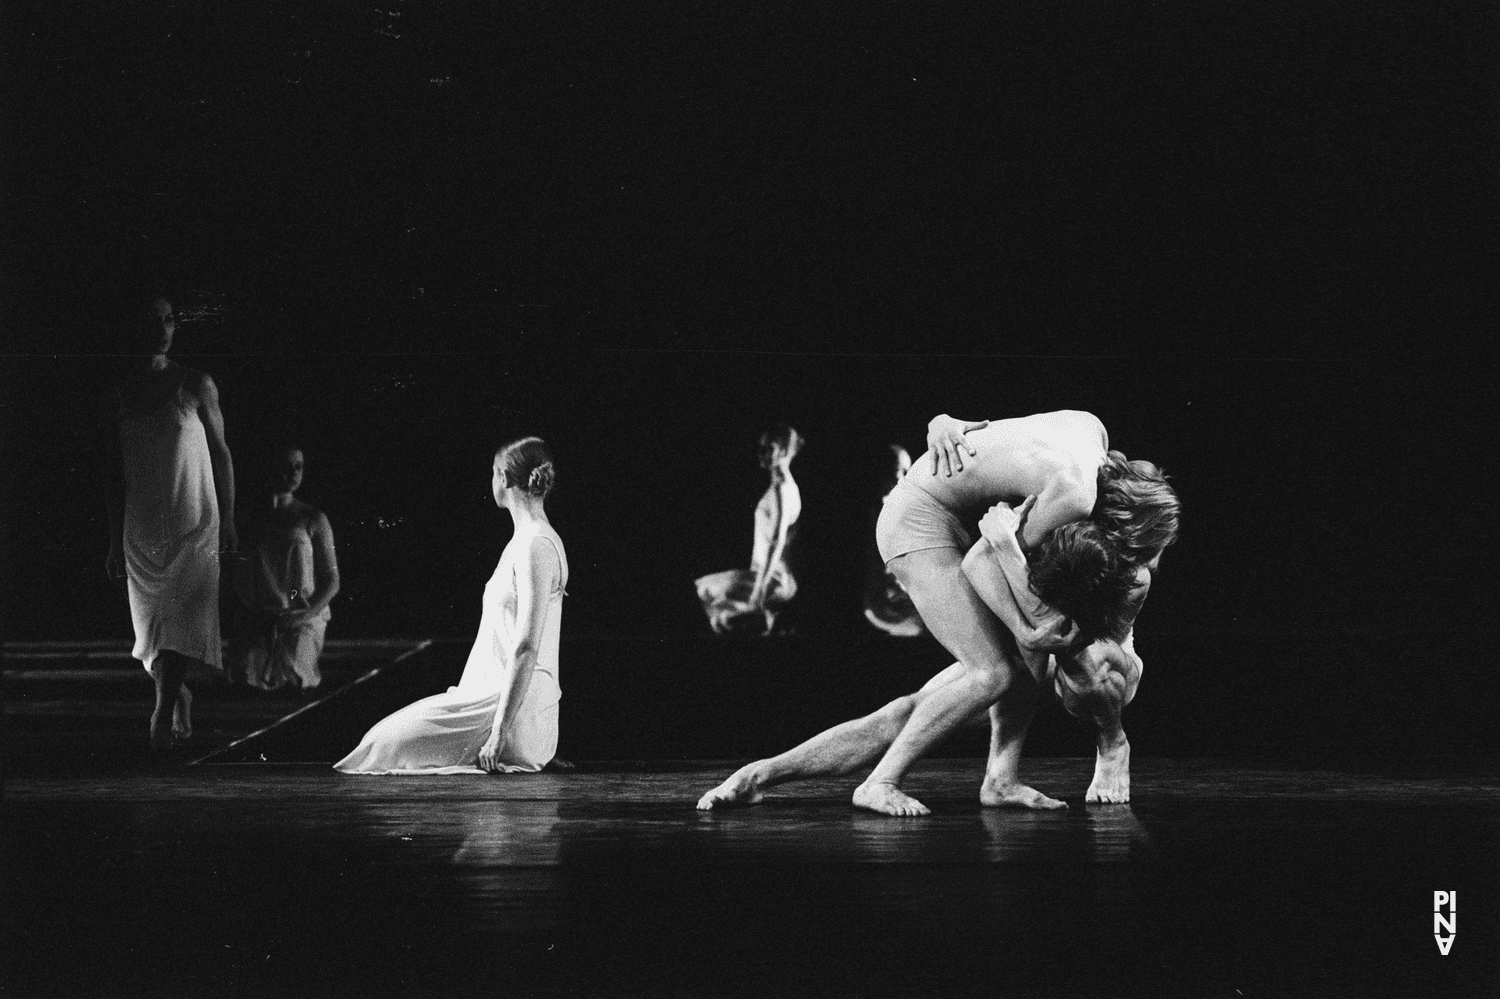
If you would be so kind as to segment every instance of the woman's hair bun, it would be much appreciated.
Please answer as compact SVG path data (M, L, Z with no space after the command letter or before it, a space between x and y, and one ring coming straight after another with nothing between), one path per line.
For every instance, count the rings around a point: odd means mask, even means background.
M549 459L533 468L528 476L527 487L528 492L535 495L546 495L551 489L555 481L555 473L553 463Z
M495 453L496 466L504 472L506 484L522 489L530 495L544 498L555 484L555 473L550 450L539 437L530 436L505 444Z

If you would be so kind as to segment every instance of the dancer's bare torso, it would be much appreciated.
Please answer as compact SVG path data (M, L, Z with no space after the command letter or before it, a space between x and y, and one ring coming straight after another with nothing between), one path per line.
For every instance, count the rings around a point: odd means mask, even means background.
M1017 505L1030 495L1038 499L1027 525L1027 542L1033 544L1058 524L1090 515L1097 496L1097 474L1108 447L1108 434L1099 418L1084 411L1065 410L991 422L987 427L969 432L965 438L976 450L976 455L963 454L963 470L951 476L933 471L931 459L924 458L913 465L906 479L957 513L972 515L1001 502Z
M759 572L774 555L779 561L786 553L778 549L778 532L789 531L799 519L802 505L798 486L789 474L772 484L757 505L754 516L755 531L751 561L751 571Z

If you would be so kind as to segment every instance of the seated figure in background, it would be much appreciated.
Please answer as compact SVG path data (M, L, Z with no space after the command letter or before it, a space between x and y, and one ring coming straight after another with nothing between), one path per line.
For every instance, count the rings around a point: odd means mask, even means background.
M237 565L234 584L240 604L229 642L229 675L267 691L287 686L311 689L321 684L319 664L331 602L341 586L332 531L325 514L294 496L303 478L304 458L301 449L292 446L278 453L270 467L264 495L246 508L240 531L245 558Z
M781 425L762 434L759 445L760 464L770 475L770 485L757 506L754 515L755 533L749 570L733 569L702 576L695 581L697 595L716 635L738 630L769 634L775 625L777 615L797 593L797 583L785 561L802 507L799 489L791 474L790 464L802 447L803 439L791 426Z
M864 615L871 625L892 636L913 637L923 635L925 628L909 596L881 557L873 539L875 524L885 501L911 468L911 457L904 447L893 443L889 447L894 459L893 474L885 478L880 504L875 505L871 515L870 528L871 542L867 545Z

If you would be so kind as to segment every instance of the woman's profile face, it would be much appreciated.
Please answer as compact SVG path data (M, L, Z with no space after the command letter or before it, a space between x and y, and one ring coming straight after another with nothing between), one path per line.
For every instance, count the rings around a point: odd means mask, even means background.
M176 326L175 317L171 303L165 299L159 299L141 313L139 325L139 341L141 349L153 356L167 354L172 344Z
M497 460L492 466L492 495L497 507L505 508L504 498L506 486L505 474Z

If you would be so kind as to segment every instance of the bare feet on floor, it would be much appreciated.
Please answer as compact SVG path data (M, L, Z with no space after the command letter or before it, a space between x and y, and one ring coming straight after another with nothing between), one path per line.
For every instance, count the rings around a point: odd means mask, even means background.
M981 787L979 796L981 804L986 807L1019 808L1023 809L1044 810L1064 809L1068 807L1065 802L1049 797L1029 786L1014 782L1001 782L987 777Z
M1121 739L1117 746L1099 750L1096 756L1095 774L1086 795L1086 802L1111 803L1128 803L1130 799L1130 775L1129 770L1130 748L1127 740Z
M741 769L721 784L701 797L696 807L700 810L710 810L740 805L748 805L758 803L763 797L751 765Z
M853 802L855 806L891 816L918 816L930 814L930 810L920 802L906 794L894 785L887 783L871 783L867 782L857 787L853 795Z
M181 742L192 738L193 732L191 719L192 695L185 683L179 689L178 698L174 706L171 730L172 736Z
M150 748L154 751L172 750L174 744L170 714L164 718L158 713L153 713L150 725Z

